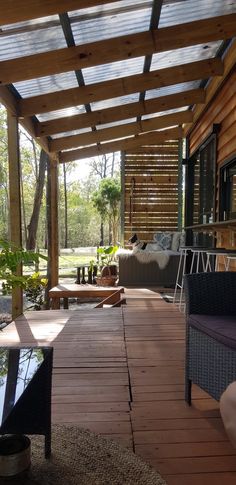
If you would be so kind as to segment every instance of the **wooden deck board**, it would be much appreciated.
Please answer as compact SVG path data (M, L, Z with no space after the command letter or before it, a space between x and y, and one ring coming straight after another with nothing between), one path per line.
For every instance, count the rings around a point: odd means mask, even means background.
M122 308L98 309L73 311L67 310L58 310L42 312L29 312L7 327L0 335L0 345L54 345L54 365L52 399L52 421L68 424L75 424L119 441L124 445L135 449L136 453L159 470L169 485L236 485L236 459L235 452L228 440L220 417L218 403L197 387L193 385L193 403L190 408L184 401L184 319L175 306L161 299L157 289L132 289L126 290L127 305Z

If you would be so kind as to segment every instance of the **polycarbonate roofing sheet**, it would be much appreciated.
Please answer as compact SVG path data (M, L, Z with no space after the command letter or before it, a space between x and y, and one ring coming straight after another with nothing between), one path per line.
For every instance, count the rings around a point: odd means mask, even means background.
M49 112L50 113L38 114L37 117L40 122L42 122L52 120L54 119L67 117L80 114L85 113L85 109L84 105L79 105L81 106L77 106L63 109Z
M221 44L221 40L216 42L212 42L205 44L200 44L196 45L164 52L154 54L152 58L151 71L179 65L211 58L215 57L216 54Z
M149 29L150 22L151 8L142 8L140 10L136 4L133 10L122 13L118 13L118 9L109 15L92 16L86 20L81 16L77 23L72 22L72 31L74 36L75 44L78 45L94 42L126 35L145 31Z
M136 102L139 100L139 93L135 93L133 94L114 98L102 101L91 103L91 107L93 111L95 111L117 106L131 103Z
M10 30L6 31L6 35L4 35L4 26L0 35L0 61L12 59L26 56L55 50L66 47L66 41L60 24L58 27L53 27L45 29L24 31L24 32L17 33L17 29L13 29L11 34Z
M59 139L65 137L77 135L91 132L92 130L92 129L88 127L86 128L81 129L65 132L53 135L51 135L51 138L54 139Z
M130 123L138 121L135 119L137 118L129 118L131 119L122 120L110 123L98 125L96 127L99 132L100 129L113 128L111 127L121 126L121 125Z
M160 17L159 26L161 28L170 26L204 19L216 16L224 15L236 12L236 4L235 0L185 0L169 4L165 2L162 8Z
M87 20L91 18L98 18L99 16L103 16L110 15L110 11L114 15L118 12L123 12L124 10L128 11L133 10L150 8L152 7L153 0L121 0L113 3L109 3L109 1L105 4L99 5L92 7L76 10L69 12L69 16L72 22L78 18ZM168 1L170 0L163 0Z
M14 85L17 90L22 97L25 98L58 91L75 87L78 87L78 82L75 74L73 71L65 73L42 77L35 79L18 82L14 83Z
M113 79L121 78L125 76L129 76L142 73L143 69L144 61L145 58L143 57L138 57L133 59L114 62L83 69L82 71L84 78L86 84L91 84L108 80Z
M184 83L181 83L169 86L163 87L156 89L146 91L145 98L145 100L156 98L168 95L179 93L198 88L200 85L201 81L197 81L193 81Z
M163 116L165 115L172 114L185 111L188 110L188 106L184 106L186 107L175 108L177 109L172 109L164 111L157 112L152 114L142 116L142 120L150 119Z

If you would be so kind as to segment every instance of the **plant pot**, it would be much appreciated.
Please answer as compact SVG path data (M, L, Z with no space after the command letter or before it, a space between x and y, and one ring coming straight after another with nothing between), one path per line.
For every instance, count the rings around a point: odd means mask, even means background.
M117 265L113 264L114 265L104 266L101 271L101 275L102 277L109 276L113 276L117 277Z
M0 477L13 477L23 472L29 468L31 461L31 443L29 438L23 435L4 435L0 437Z
M116 280L117 280L117 276L100 276L96 277L97 286L115 286Z

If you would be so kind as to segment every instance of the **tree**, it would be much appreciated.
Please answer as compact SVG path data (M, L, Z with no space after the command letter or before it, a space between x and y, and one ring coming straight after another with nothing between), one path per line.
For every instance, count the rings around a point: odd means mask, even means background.
M7 239L9 231L8 228L8 207L9 203L8 194L8 159L7 136L7 131L6 110L0 106L0 238Z
M118 231L120 208L121 190L120 183L118 179L110 178L105 179L101 180L98 190L94 193L92 198L94 205L99 213L101 217L101 221L104 222L108 218L111 225L112 239L112 244L115 245L118 239Z
M29 225L27 226L28 232L26 243L26 248L29 250L35 250L36 246L36 242L37 232L39 220L40 210L42 202L44 186L45 184L45 177L47 164L48 156L42 149L40 153L40 158L38 174L36 182L36 185L34 197L33 210L31 216Z

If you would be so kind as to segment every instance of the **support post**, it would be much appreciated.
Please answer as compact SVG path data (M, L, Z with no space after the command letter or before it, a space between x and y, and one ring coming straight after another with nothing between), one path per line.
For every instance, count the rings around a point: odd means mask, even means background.
M58 278L59 274L58 267L59 250L58 231L58 161L55 159L50 159L48 162L48 223L48 259L49 257L48 266L48 272L49 288L51 288L58 285ZM57 303L56 307L59 307L58 302Z
M121 226L121 245L124 246L125 228L125 156L124 152L122 152L120 153L121 159L121 216L120 220Z
M8 111L7 115L8 129L8 155L9 177L9 201L10 223L9 225L10 231L9 237L11 242L18 247L22 247L21 215L21 206L20 183L20 167L19 144L18 119ZM23 313L23 292L21 288L16 288L12 290L12 318L14 319L18 316ZM18 276L22 276L22 265L19 265L16 272Z
M181 138L178 143L178 230L181 231L183 226L183 168L182 164L183 152L183 142Z

